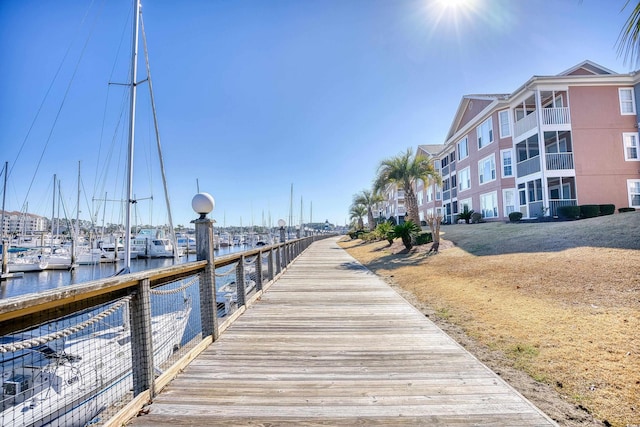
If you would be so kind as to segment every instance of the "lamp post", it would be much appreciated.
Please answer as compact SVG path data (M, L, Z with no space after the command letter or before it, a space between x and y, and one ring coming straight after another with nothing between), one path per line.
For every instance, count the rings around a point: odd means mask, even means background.
M284 243L286 239L285 238L285 228L286 223L283 219L279 219L278 222L279 229L280 235L280 243Z
M195 223L196 239L196 248L197 260L207 260L207 265L203 273L201 273L199 283L202 332L203 337L211 335L214 341L218 338L218 333L217 316L215 311L216 300L214 254L213 221L206 216L213 211L215 204L214 198L209 193L197 193L192 200L192 209L201 216L197 219L191 222Z

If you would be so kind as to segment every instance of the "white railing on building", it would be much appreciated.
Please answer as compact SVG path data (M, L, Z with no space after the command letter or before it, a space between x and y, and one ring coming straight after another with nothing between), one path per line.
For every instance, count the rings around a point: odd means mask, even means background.
M546 153L546 166L547 170L559 170L574 169L573 154L571 151L566 153Z
M514 137L517 137L527 132L532 129L533 129L537 126L537 122L536 118L537 116L535 111L519 120L514 123Z
M577 204L577 199L551 199L553 200L549 200L550 214L552 216L558 216L557 211L559 207L566 206L576 206Z
M544 125L565 124L570 124L570 113L568 107L560 107L558 108L546 108L542 109L542 122Z

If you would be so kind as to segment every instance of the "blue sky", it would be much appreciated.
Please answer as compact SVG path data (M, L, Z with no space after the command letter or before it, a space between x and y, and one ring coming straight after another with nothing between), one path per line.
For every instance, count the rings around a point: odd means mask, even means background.
M219 225L257 225L289 218L290 184L294 184L294 218L299 221L301 202L305 222L313 212L313 222L346 223L353 194L370 187L380 160L418 145L442 143L463 94L510 93L533 75L554 75L588 58L619 73L632 71L616 53L615 43L630 10L621 11L626 0L459 0L456 8L448 0L209 0L205 1L143 0L143 13L174 223L185 225L197 216L190 208L197 186L216 197L214 216ZM87 1L1 0L0 13L0 161L10 163L6 210L20 210L28 202L30 212L51 216L53 173L59 175L67 217L75 217L78 161L81 165L81 218L120 222L120 202L110 201L101 209L92 199L123 199L126 140L126 87L107 84L126 82L129 71L131 0ZM167 220L146 84L139 86L135 173L138 223L166 224ZM147 75L141 62L138 80Z

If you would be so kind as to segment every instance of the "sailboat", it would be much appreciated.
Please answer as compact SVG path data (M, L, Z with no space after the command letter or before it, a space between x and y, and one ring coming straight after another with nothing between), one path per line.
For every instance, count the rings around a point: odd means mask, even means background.
M129 322L128 299L124 297L100 313L78 313L72 318L62 319L58 322L77 328L81 324L98 326L78 331L74 329L66 340L54 324L55 333L47 334L42 327L29 332L0 336L0 365L2 372L0 379L0 426L82 426L93 423L97 414L123 397L131 388L133 380L131 371L133 360ZM151 319L153 358L156 369L164 363L181 344L191 312L191 300L184 295L178 309L155 312ZM128 200L126 212L126 226L124 267L120 274L129 273L131 253L131 217L134 133L138 39L140 20L140 0L134 0L134 23L132 57L129 147L127 167L127 184ZM104 316L118 313L113 320L121 319L120 324L104 325ZM87 315L92 315L96 322L85 321Z

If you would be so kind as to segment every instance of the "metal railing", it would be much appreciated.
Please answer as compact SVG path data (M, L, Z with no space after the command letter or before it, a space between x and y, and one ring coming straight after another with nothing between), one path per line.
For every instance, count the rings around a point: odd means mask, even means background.
M312 242L331 236L324 234L294 240L213 259L212 239L203 243L198 240L198 261L98 280L40 293L0 300L0 361L2 372L0 426L28 426L51 422L58 425L121 425L136 414L149 401L182 369L232 324ZM208 232L197 234L211 237L211 223L207 220Z
M554 216L559 216L557 212L559 207L566 206L577 206L577 199L551 199L553 200L549 200L550 211L550 215L556 217Z
M542 121L543 125L569 124L571 123L570 116L570 111L568 107L559 107L555 108L542 108Z
M546 153L546 170L559 170L574 169L573 154L572 152L566 152L562 153Z

